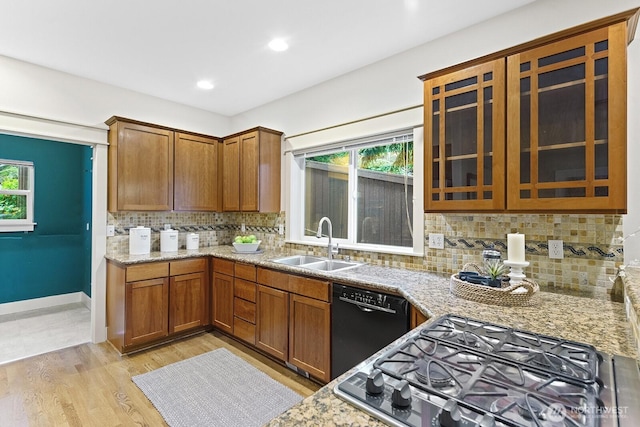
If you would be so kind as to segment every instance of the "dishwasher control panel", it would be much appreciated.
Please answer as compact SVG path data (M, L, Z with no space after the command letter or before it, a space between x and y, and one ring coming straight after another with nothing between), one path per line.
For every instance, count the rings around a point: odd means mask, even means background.
M342 288L338 294L339 298L344 301L352 302L360 304L364 306L381 308L394 311L395 307L394 301L400 297L390 296L385 294L358 289L349 287L341 286Z

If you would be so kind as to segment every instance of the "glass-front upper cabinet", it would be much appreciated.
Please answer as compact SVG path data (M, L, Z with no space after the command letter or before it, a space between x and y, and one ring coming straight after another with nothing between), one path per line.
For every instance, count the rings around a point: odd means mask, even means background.
M496 60L428 79L424 81L425 171L424 202L426 211L483 210L500 210L505 208L505 174L504 167L505 145L505 59Z
M627 25L623 22L512 55L507 57L507 209L512 211L597 210L624 212L626 208L626 60Z

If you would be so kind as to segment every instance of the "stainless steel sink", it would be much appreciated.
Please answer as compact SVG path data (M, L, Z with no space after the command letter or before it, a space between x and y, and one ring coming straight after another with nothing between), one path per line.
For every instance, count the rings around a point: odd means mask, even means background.
M287 265L296 266L317 262L326 260L324 259L326 258L303 255L296 255L272 260L274 262Z
M360 266L361 263L341 261L335 260L325 260L303 265L302 267L314 270L331 271L339 271Z
M340 260L328 260L327 258L303 255L295 255L287 257L272 260L273 262L286 265L299 267L312 270L329 271L339 271L364 265L362 263L342 261Z

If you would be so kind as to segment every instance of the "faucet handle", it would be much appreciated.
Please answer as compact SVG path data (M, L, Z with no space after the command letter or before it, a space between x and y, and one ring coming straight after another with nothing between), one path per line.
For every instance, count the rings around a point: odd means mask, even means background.
M334 248L332 244L331 251L332 253L337 254L339 253L339 243L336 243Z

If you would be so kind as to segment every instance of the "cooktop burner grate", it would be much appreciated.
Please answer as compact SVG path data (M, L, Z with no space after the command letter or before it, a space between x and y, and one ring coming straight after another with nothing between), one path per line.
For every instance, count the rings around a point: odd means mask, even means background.
M466 347L472 348L476 351L515 361L534 368L538 368L553 372L566 378L589 382L597 381L600 358L595 348L589 345L524 331L456 316L447 316L438 320L436 324L422 330L419 335L441 342L450 343L458 343Z

